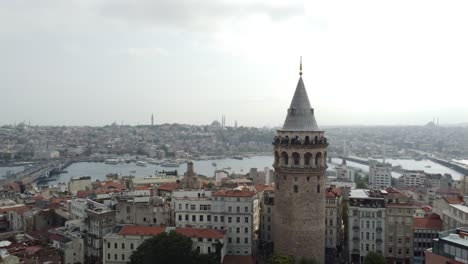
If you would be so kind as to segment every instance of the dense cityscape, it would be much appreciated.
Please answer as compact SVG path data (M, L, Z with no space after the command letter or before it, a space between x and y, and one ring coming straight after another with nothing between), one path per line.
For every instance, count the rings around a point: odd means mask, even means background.
M283 127L273 128L226 127L223 119L204 126L169 124L155 125L152 115L150 124L143 126L125 126L114 124L103 127L53 127L31 126L24 123L0 127L1 163L5 174L2 179L0 217L2 260L6 263L149 263L155 258L184 263L468 263L468 245L464 237L468 235L468 209L465 200L468 195L468 139L468 127L444 127L433 121L421 127L332 127L322 130L318 127L301 76ZM74 175L66 182L52 183L73 164L82 162L91 167L98 162L113 165L123 163L143 167L159 165L168 169L138 178L130 173L107 173L104 180L96 180L88 175ZM213 163L213 175L199 175L193 160L248 159L258 155L272 155L272 164L257 168L253 167L246 173L234 173ZM385 162L390 160L425 161L447 169L436 172L423 169L414 170ZM185 248L185 253L170 252L172 246ZM183 245L176 237L187 238Z

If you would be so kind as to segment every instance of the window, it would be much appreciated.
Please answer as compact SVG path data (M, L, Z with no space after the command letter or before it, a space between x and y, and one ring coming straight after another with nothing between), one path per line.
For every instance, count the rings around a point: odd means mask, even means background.
M406 237L405 242L406 243L408 244L410 242L410 238L408 237Z
M294 192L297 193L298 193L298 187L299 186L295 185L294 185L293 189L294 187Z
M232 238L230 236L228 239L228 243L232 243Z
M107 258L108 259L110 260L111 259L111 255L112 254L108 253Z
M214 222L217 222L218 220L218 216L214 216Z
M189 219L189 215L187 213L185 216L185 221L188 221Z
M107 244L107 248L110 248L111 247L111 243L109 241Z
M122 243L122 249L125 249L125 243Z
M236 229L236 233L240 233L240 228L238 226Z
M236 223L240 223L240 217L236 217Z
M317 193L320 193L320 184L318 184L317 187Z
M232 217L228 217L228 223L231 223L232 221Z
M182 204L179 204L179 210L182 210Z
M190 210L196 210L196 205L190 205Z
M134 249L134 246L132 242L130 245L130 249Z
M143 221L146 222L146 217L145 218L144 216Z
M248 227L245 227L245 231L243 232L248 233Z
M211 220L211 215L207 215L207 221L210 222Z
M208 247L208 253L211 253L211 247Z
M388 253L391 254L392 254L392 249L393 251L392 247L388 247Z
M188 204L185 204L185 209L188 210Z
M196 215L192 215L192 222L196 222Z
M238 206L237 205L236 210L239 214L240 210L240 207Z
M116 254L114 254L114 259L117 260L118 259L118 255Z
M236 239L236 243L239 244L240 244L240 238L238 236Z
M121 256L123 261L124 259L125 261L125 255L123 254Z
M156 223L157 221L157 219L155 218L153 218L153 223Z
M117 249L117 243L114 243L114 248Z
M224 222L224 216L220 216L220 221L223 222Z
M249 217L245 217L245 223L248 223L249 221Z
M204 216L202 215L199 216L199 221L202 222L204 221Z
M232 207L230 205L228 208L228 212L232 212Z
M247 244L248 244L248 237L245 237L244 239L244 243Z
M247 211L248 213L248 207L247 206L244 208L246 213Z
M180 213L178 216L178 220L181 221L182 221L182 215Z

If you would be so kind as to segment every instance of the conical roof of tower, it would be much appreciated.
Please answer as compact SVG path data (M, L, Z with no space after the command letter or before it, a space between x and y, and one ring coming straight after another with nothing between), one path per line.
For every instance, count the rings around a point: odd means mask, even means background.
M314 111L311 107L309 100L303 81L302 77L300 77L289 109L288 110L287 116L284 124L282 130L291 131L318 131L319 128L315 119L314 115Z

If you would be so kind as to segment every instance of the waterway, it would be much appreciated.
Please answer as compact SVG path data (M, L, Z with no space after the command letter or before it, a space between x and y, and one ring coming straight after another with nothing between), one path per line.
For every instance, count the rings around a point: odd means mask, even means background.
M169 170L177 170L179 175L183 175L186 170L186 165L183 164L176 168L163 167L149 164L145 167L138 166L134 163L122 163L114 165L96 162L79 162L73 164L66 168L67 173L62 173L57 180L48 184L57 184L61 182L67 183L71 177L90 176L94 180L104 180L106 174L113 173L117 173L121 175L132 175L136 177L141 177L153 175L158 171ZM247 174L251 168L257 168L262 171L266 167L272 169L273 156L255 156L251 158L244 158L243 160L231 159L208 160L194 161L194 169L199 174L207 176L213 176L216 169L224 169L230 173ZM419 161L402 159L388 159L385 161L392 164L393 166L400 165L405 169L414 170L423 170L429 173L450 173L455 180L460 180L461 174L451 169L428 160ZM349 161L347 161L347 166L353 169L360 169L365 172L369 171L369 166ZM0 167L0 175L5 175L8 170L15 172L25 169L22 167ZM333 170L337 165L341 164L341 159L333 158L330 164L328 162L328 170ZM392 173L393 177L400 177L399 173Z
M0 178L2 178L6 176L8 172L16 173L17 172L23 171L25 169L24 166L13 166L11 167L0 167Z

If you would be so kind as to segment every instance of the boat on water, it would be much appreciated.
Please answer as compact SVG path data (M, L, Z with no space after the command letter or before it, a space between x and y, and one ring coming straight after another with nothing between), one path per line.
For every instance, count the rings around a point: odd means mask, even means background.
M231 158L239 160L243 160L243 157L239 155L235 155L237 156L234 156Z
M147 165L148 164L144 161L137 161L136 164L137 166L146 167Z
M213 161L212 166L216 167L218 165L216 164L218 163L214 162Z
M425 168L431 168L431 165L426 165Z
M231 170L233 168L229 167L225 167L225 168L222 169L224 170Z
M179 167L180 165L179 163L173 162L167 162L161 165L163 167Z
M119 163L119 160L117 159L106 159L105 162L105 164L112 164L114 165Z
M136 170L132 170L130 171L128 172L130 173L136 173Z

